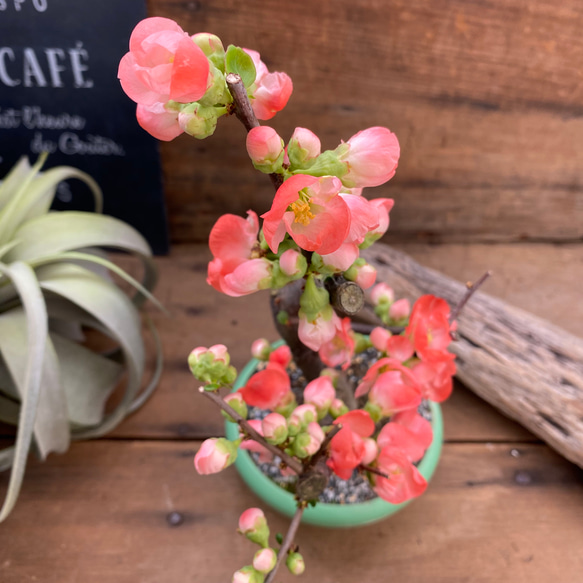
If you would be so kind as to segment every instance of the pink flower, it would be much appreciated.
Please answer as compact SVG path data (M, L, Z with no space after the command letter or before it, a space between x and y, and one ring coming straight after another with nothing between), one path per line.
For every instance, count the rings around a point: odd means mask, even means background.
M179 135L184 132L178 121L179 112L172 109L167 109L164 103L158 102L152 105L146 105L138 104L136 112L137 121L141 127L157 139L165 141L170 141Z
M406 336L398 335L394 335L387 341L386 351L389 356L401 362L404 362L410 359L414 353L414 348L410 340Z
M427 486L427 482L416 468L409 460L404 452L398 448L388 446L382 449L377 459L378 469L389 476L388 478L375 475L372 476L373 484L373 488L380 497L389 502L395 504L399 504L418 496L424 492Z
M336 329L334 337L321 345L319 352L320 359L329 367L341 366L345 370L349 365L354 354L355 346L354 334L351 327L350 318L336 319Z
M410 313L410 304L408 299L404 298L398 300L392 304L389 310L389 317L393 320L399 321L407 319Z
M392 337L391 332L382 327L378 326L371 331L370 336L370 340L373 346L378 350L382 352L387 352L387 346L389 341Z
M290 380L286 372L281 366L271 364L266 368L254 374L240 391L245 401L248 405L271 410L278 406L285 398L291 390Z
M367 242L369 239L371 243L377 240L385 234L388 229L390 222L389 213L394 205L394 199L379 198L370 200L370 204L377 210L378 216L378 226L369 233L367 237Z
M364 438L370 437L374 431L375 427L374 423L368 413L362 410L353 410L337 418L333 424L341 423L343 427L332 439L330 443L330 454L326 464L341 478L345 480L349 479L354 469L361 464L366 452L366 447L364 442Z
M318 413L318 418L323 418L327 413L335 396L335 390L332 383L332 379L327 376L320 376L307 384L303 394L305 403L314 405Z
M439 402L445 401L451 394L453 387L453 377L456 371L456 366L454 362L455 355L447 353L442 360L429 361L429 362L422 361L412 367L412 371L421 389L423 397L432 401Z
M369 187L381 185L394 176L398 163L400 152L399 144L396 136L385 127L372 127L357 133L348 140L348 150L340 155L340 160L346 163L348 167L348 173L341 178L346 187Z
M342 185L336 177L315 177L299 174L291 177L278 189L270 211L262 215L264 219L263 229L266 241L273 252L276 253L287 232L302 249L323 254L331 253L340 247L348 234L350 227L350 213L347 204L338 194Z
M198 101L205 93L209 85L209 62L204 53L182 29L178 24L168 18L152 17L141 21L135 28L130 38L130 51L121 59L118 74L123 90L134 101L142 105L151 106L157 103L165 103L170 100L182 103Z
M405 335L410 337L420 358L424 361L441 361L449 357L447 349L451 341L451 334L452 326L449 321L450 310L446 300L430 295L424 295L415 302Z
M246 142L247 151L254 164L262 165L271 164L277 161L283 152L283 140L274 129L268 126L260 126L251 129L247 135Z
M214 258L209 264L207 282L219 291L234 297L245 295L269 287L271 280L271 263L266 259L258 257L259 244L257 238L259 227L257 214L250 209L247 220L232 214L228 214L221 216L212 228L209 239L209 246Z
M301 342L313 351L319 351L323 344L332 340L335 336L338 325L339 318L331 309L323 314L319 313L315 320L309 321L305 315L300 311L299 315L298 336Z
M234 443L222 438L211 438L204 441L194 458L194 464L198 473L204 475L217 473L224 469L234 462L236 458L237 447Z
M254 112L258 119L263 120L271 119L276 113L285 107L293 90L293 84L291 79L286 73L278 72L270 73L265 64L261 61L259 52L249 49L243 49L253 60L256 70L256 78L254 83L256 87L251 101Z
M419 461L423 456L425 452L432 442L433 434L431 423L424 418L414 409L395 415L381 430L377 439L378 446L382 449L388 446L399 448L405 453L411 462Z

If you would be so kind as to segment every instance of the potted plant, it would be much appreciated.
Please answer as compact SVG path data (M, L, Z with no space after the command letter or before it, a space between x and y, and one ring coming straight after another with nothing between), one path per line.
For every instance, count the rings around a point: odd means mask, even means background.
M24 156L0 184L0 421L16 427L15 444L0 451L0 470L12 469L7 492L0 514L0 521L6 519L17 499L31 445L43 460L50 452L65 452L71 440L97 437L109 431L145 401L156 386L161 370L161 352L155 329L150 326L156 340L157 362L154 376L141 393L145 362L139 308L147 297L159 305L150 292L156 283L156 271L148 244L136 230L118 219L102 215L102 193L90 176L72 167L56 167L40 173L46 155L42 155L32 168ZM85 182L95 197L95 213L72 211L53 212L49 210L59 182L72 178ZM128 252L139 257L144 267L143 283L138 282L106 257L102 247ZM105 353L84 342L90 329L110 339L111 349ZM106 413L106 402L124 374L127 378L122 396L115 408ZM107 275L110 271L137 290L132 299Z
M247 129L247 151L255 168L269 176L276 190L271 209L259 217L250 209L247 218L226 214L211 229L209 244L213 257L208 269L208 283L221 292L235 297L270 288L273 318L285 344L274 347L265 339L256 340L251 351L255 358L238 379L225 345L195 348L189 356L189 367L202 384L199 392L219 406L229 423L226 437L205 440L193 461L199 474L217 473L237 460L255 474L247 480L253 484L264 479L239 450L250 450L260 463L274 461L271 467L291 493L281 490L287 501L283 511L294 515L278 553L269 544L269 530L261 509L245 510L239 522L239 531L260 546L251 564L237 571L232 580L238 583L272 581L283 561L294 574L303 572L303 560L293 542L301 518L313 519L308 507L319 504L331 481L361 480L369 497L381 498L365 506L400 505L423 493L439 452L441 425L438 406L426 403L443 401L451 392L455 358L447 349L455 329L455 318L463 303L452 311L444 300L429 295L421 297L412 308L406 300L396 300L389 286L375 283L376 271L358 254L387 232L392 199L366 199L361 189L382 185L395 174L400 152L397 137L385 127L362 130L334 150L323 151L317 135L298 126L287 143L271 128L259 125L258 119L267 120L284 108L292 92L292 80L284 73L270 73L257 52L231 45L225 50L220 38L206 32L190 36L176 23L166 18L150 18L138 24L130 38L130 51L120 60L119 75L123 89L137 104L137 118L142 127L161 140L170 140L184 132L201 140L213 134L219 117L235 114ZM357 329L371 333L363 336L350 321L364 305L364 289L369 289L377 325ZM379 517L368 513L363 523ZM279 486L268 485L271 492L279 492Z

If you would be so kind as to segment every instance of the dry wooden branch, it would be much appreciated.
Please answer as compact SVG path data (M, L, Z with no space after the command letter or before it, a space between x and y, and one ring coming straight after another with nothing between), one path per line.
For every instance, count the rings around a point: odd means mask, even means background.
M457 356L457 377L477 394L526 427L571 461L583 468L583 340L545 321L479 291L467 305L458 319L458 341L452 344L452 350ZM465 286L433 270L421 266L405 254L382 244L378 244L362 253L364 257L378 270L378 281L384 281L394 288L397 295L415 299L421 295L429 293L443 297L454 307L465 294Z
M348 316L352 316L359 312L364 305L364 293L360 286L353 282L347 280L341 276L334 276L326 279L325 286L330 295L330 302L334 309L342 315Z
M272 583L279 568L284 560L286 560L288 552L291 547L300 524L304 509L304 505L300 505L297 509L291 522L278 554L277 562L274 568L267 577L264 583Z

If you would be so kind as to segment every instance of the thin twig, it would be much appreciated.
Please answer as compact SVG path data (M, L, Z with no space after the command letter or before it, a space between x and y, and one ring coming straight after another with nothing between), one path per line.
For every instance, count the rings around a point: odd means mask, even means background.
M330 431L326 434L325 438L320 446L319 450L311 457L305 467L305 471L311 467L315 466L318 461L322 456L326 454L327 448L333 438L343 427L342 423L337 423L339 424L334 425Z
M277 561L274 569L270 572L265 581L265 583L272 583L278 570L282 563L282 562L286 560L288 552L295 538L296 533L300 524L304 509L304 505L299 505L291 522L280 549L278 555Z
M247 91L241 78L238 74L230 73L226 77L226 82L233 99L235 106L235 115L243 124L248 132L252 129L260 126L259 122L256 117L248 97ZM268 174L276 191L283 183L283 178L278 174Z
M231 407L223 400L221 396L213 392L205 391L203 387L199 387L199 392L204 395L212 401L235 420L247 435L255 441L259 443L275 455L279 457L285 464L298 474L302 473L303 469L303 465L298 461L294 459L276 446L269 443L242 417Z
M390 476L383 472L373 467L366 465L361 464L357 467L360 469L378 475L385 478L390 479Z
M373 330L378 327L384 328L389 331L393 334L401 334L405 329L405 327L394 327L385 326L381 323L377 325L363 323L361 322L351 322L351 326L354 331L360 333L365 334L369 334Z
M449 318L450 322L454 322L459 315L462 310L473 295L492 274L492 271L486 271L473 285L470 281L466 284L467 290L465 294L459 302L452 311Z

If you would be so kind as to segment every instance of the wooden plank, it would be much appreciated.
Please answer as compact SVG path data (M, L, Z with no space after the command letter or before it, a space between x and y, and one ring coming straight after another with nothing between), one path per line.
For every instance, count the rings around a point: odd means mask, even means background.
M28 581L59 583L114 581L118 583L184 581L216 583L228 581L238 567L250 563L255 547L235 533L238 517L245 508L263 504L249 492L233 468L215 476L197 476L191 464L198 442L126 442L102 441L74 445L66 455L52 456L47 463L31 463L18 505L0 531L0 579L5 583ZM308 526L301 526L298 538L308 566L306 580L338 583L361 580L456 583L527 583L579 583L583 565L583 485L581 472L542 445L522 445L515 449L508 445L458 444L446 446L439 468L425 496L391 519L354 531L330 531ZM273 532L284 531L288 522L271 511L266 511ZM184 522L175 528L168 525L168 513L179 512ZM278 580L291 582L294 578L284 573ZM6 475L1 475L0 484L6 485Z
M460 0L396 0L388 10L383 2L368 0L355 5L347 0L314 3L298 2L286 7L286 19L279 18L280 6L275 0L213 3L206 1L176 3L169 0L149 0L149 13L174 18L188 31L212 30L229 43L255 47L264 55L271 69L288 71L296 87L288 108L269 122L287 139L296 125L310 128L322 137L324 147L331 148L366 126L385 125L397 133L402 147L401 163L394 180L369 195L394 197L397 201L388 240L460 241L575 240L583 237L583 196L581 192L583 152L579 146L583 137L583 89L581 73L583 11L575 0L568 0L558 6L550 0L527 4L519 0L469 4ZM269 207L272 195L270 182L252 170L244 150L244 133L235 120L221 120L216 136L202 142L185 137L162 146L166 190L173 240L186 242L204 240L216 218L226 209L241 215L250 207L264 212Z

